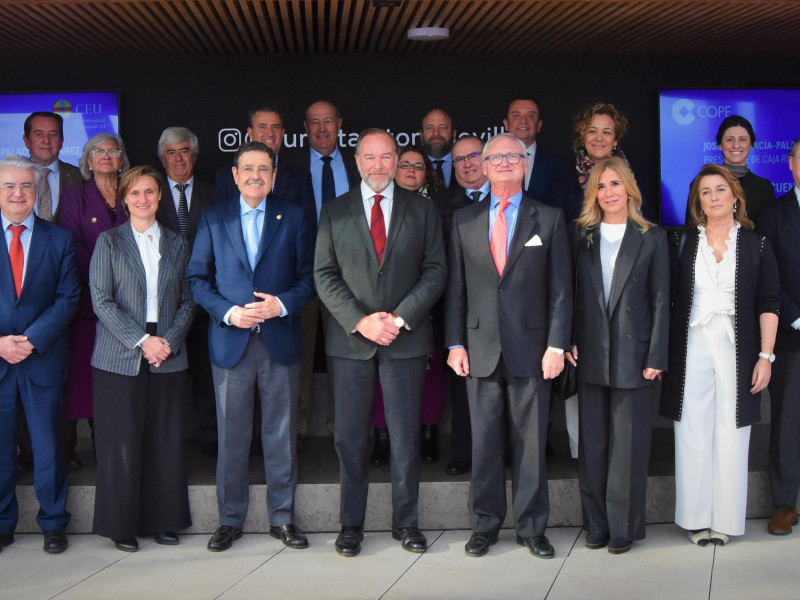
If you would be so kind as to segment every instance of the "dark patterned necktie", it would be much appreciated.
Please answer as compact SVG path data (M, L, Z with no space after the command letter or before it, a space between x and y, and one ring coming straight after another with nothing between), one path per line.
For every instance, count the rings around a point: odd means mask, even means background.
M178 219L180 234L185 237L187 233L189 217L187 197L185 191L188 187L188 183L183 183L181 184L176 184L175 187L179 192Z
M322 180L321 201L323 205L336 197L334 174L332 169L331 162L333 160L331 156L322 156L323 165L322 170Z
M442 189L446 187L444 174L443 167L444 159L438 159L432 161L434 165L434 173L439 185L439 188Z
M481 200L482 195L483 195L481 191L472 191L471 194L472 200L477 203Z

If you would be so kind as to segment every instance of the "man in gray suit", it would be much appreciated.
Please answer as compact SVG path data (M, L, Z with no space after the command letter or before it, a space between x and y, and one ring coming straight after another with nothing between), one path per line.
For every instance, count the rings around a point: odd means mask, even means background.
M568 348L572 315L571 267L563 212L526 197L521 190L527 166L525 145L511 134L499 134L488 141L483 150L483 170L491 184L490 198L455 211L448 252L449 278L446 300L446 344L450 349L448 363L458 376L466 377L473 443L470 507L473 533L464 550L468 556L483 556L495 541L506 514L504 455L507 423L512 463L512 498L518 544L527 546L535 557L552 558L555 551L544 534L549 514L549 504L544 452L552 381L564 367L563 349Z
M57 223L60 210L60 196L66 189L82 184L84 180L78 168L59 159L59 154L64 144L63 129L63 118L59 114L46 111L36 111L25 119L23 141L30 154L30 158L43 168L39 180L37 192L37 216L46 220Z
M394 186L393 179L397 164L397 147L393 138L382 129L368 129L360 134L355 157L362 179L360 186L322 206L316 247L314 276L319 297L330 312L326 352L331 359L336 397L335 445L340 462L341 492L340 520L342 528L334 546L339 554L352 557L360 552L368 491L368 439L372 424L375 381L381 379L387 422L392 441L391 460L393 511L392 535L410 552L425 552L428 543L418 528L419 454L420 409L427 356L434 347L429 312L444 288L446 270L440 218L431 200Z

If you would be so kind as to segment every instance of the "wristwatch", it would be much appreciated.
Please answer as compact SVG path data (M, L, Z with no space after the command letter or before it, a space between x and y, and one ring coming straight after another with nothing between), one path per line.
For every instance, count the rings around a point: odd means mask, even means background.
M776 357L775 354L770 354L763 352L759 352L759 353L758 357L767 359L770 363L774 362Z
M400 316L395 313L392 313L391 315L393 319L394 325L399 328L401 328L405 327L406 323L404 319Z

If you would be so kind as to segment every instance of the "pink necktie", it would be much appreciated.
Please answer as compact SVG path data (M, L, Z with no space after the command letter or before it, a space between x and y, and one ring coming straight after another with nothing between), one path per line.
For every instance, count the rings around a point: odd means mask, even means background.
M505 210L510 204L508 200L500 200L497 213L495 217L492 230L491 247L491 252L499 275L502 275L506 261L507 243L507 223L505 214Z

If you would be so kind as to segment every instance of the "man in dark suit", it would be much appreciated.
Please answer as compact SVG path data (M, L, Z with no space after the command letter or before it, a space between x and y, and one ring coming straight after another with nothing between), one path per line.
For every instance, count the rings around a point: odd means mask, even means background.
M166 186L157 216L158 221L165 227L179 233L187 242L191 253L201 216L213 204L213 189L210 183L197 179L194 175L194 168L199 152L199 142L197 136L186 127L168 127L162 133L158 142L157 154L166 172ZM196 311L187 339L191 391L190 396L198 418L196 436L203 452L213 459L217 457L217 427L214 391L208 349L208 313L201 308Z
M526 171L523 190L529 196L539 201L566 210L566 187L568 172L566 163L556 156L543 150L537 142L537 136L542 127L540 103L528 94L520 94L509 100L507 107L507 116L503 120L504 129L521 140L525 144L529 170ZM565 214L568 222L579 215Z
M428 543L418 528L418 507L420 444L420 410L427 357L434 347L429 312L444 288L446 269L439 214L431 200L393 185L397 162L397 147L393 138L382 129L368 129L360 134L355 156L362 179L362 185L322 207L316 248L314 276L319 297L331 313L325 351L331 358L336 396L335 447L340 460L341 494L340 520L342 527L335 543L337 553L352 557L360 552L368 491L368 438L372 425L375 382L380 377L390 438L393 510L392 533L406 551L425 552Z
M78 168L62 161L58 157L64 141L63 132L63 118L59 114L46 111L36 111L25 119L23 140L32 160L42 167L37 192L38 192L36 213L40 218L57 223L60 212L60 197L65 190L83 184L84 180Z
M438 108L430 111L423 117L420 132L420 138L421 144L432 163L440 188L450 188L453 178L452 149L456 133L453 127L451 117L444 111Z
M445 248L449 247L453 211L484 200L489 194L490 185L482 168L482 156L483 143L477 136L461 136L455 143L452 150L455 177L457 184L451 187L450 194L439 197L438 204L442 218ZM452 370L448 369L448 385L451 401L451 459L446 468L447 475L457 476L470 471L472 462L472 444L470 420L465 379L456 375ZM444 319L444 309L438 314L434 313L434 318Z
M66 508L68 483L60 447L62 417L63 389L69 375L69 360L67 328L77 307L80 289L71 233L34 215L38 165L26 158L10 155L0 160L0 207L5 243L0 244L0 367L0 549L14 542L14 532L18 518L18 508L15 492L15 429L18 400L25 411L35 457L34 486L40 506L36 521L44 533L44 551L51 553L64 552L68 543L64 532L70 518Z
M313 223L301 206L271 194L275 152L261 142L247 142L237 150L233 172L241 194L238 202L231 201L213 206L202 216L187 274L195 301L210 314L209 347L217 404L219 451L217 466L217 493L221 525L207 544L210 551L226 551L241 534L249 501L248 458L253 422L253 407L256 385L261 399L261 436L268 493L267 499L271 536L281 539L288 548L307 548L308 540L294 524L294 493L297 479L296 436L297 387L302 344L300 325L295 316L313 295Z
M308 167L312 183L315 214L318 223L322 205L346 193L361 182L351 148L340 145L342 119L337 107L329 102L321 100L311 104L305 112L304 125L309 144L302 163ZM323 334L327 336L328 313L316 295L301 312L301 319L304 335L304 354L301 363L301 380L298 404L298 432L301 440L307 433L313 406L313 368L319 320L323 325ZM335 406L332 366L328 360L327 401L327 427L330 433L334 432Z
M507 422L511 447L513 503L518 545L526 545L534 556L551 559L555 552L544 534L549 512L549 506L544 451L552 380L564 369L563 351L569 344L572 304L570 259L562 211L537 202L521 193L526 166L524 143L510 134L501 134L488 141L483 151L483 169L491 185L491 198L454 212L448 259L449 280L446 301L446 344L450 349L448 363L459 376L466 377L472 428L473 449L470 505L473 533L464 550L471 556L483 556L495 541L506 514L504 455Z
M780 318L775 347L777 358L773 364L772 378L769 384L771 403L771 433L769 459L769 468L775 511L768 524L768 532L775 535L788 535L798 520L797 501L800 488L800 382L800 280L797 275L800 271L800 137L792 143L789 158L789 164L795 184L794 188L762 212L759 228L770 241L778 263L781 287L781 303Z

